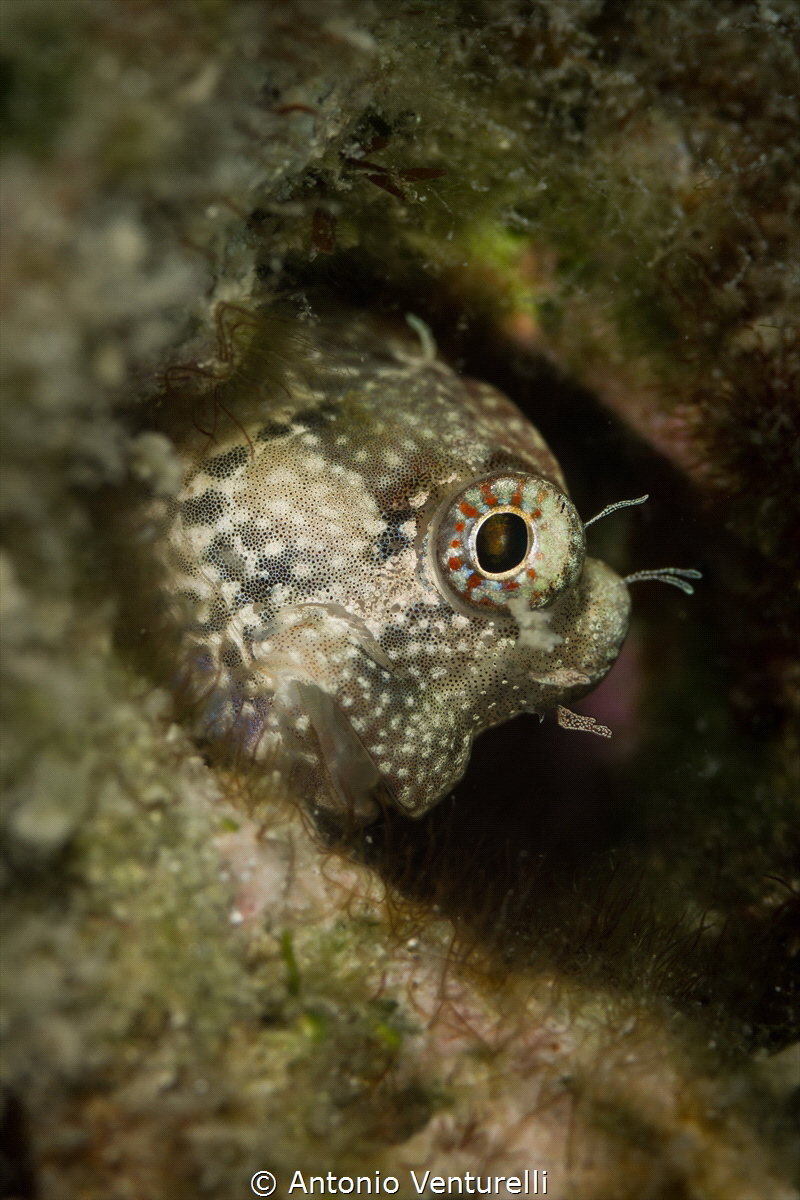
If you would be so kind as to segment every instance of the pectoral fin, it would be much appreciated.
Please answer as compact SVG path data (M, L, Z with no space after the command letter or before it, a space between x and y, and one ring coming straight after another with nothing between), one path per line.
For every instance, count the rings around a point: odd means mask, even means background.
M320 759L329 779L331 793L336 797L343 811L362 825L376 818L380 811L379 799L382 793L389 799L387 785L353 727L333 696L314 684L297 681L296 687L318 743Z

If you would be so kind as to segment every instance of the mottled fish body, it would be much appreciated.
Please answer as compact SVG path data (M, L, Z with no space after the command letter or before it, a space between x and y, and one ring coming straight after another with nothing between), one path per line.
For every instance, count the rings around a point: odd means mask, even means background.
M166 572L165 593L170 621L178 633L182 684L194 700L198 731L210 739L224 739L255 760L281 759L312 807L350 812L359 821L370 819L384 802L418 817L443 797L465 771L474 735L521 712L546 713L590 691L610 669L625 638L629 616L628 587L607 565L586 556L583 524L571 504L559 465L538 432L508 399L490 386L461 378L410 335L380 333L365 319L355 318L324 334L312 334L302 370L287 372L284 391L269 398L246 425L184 452L186 471L182 493L163 507L159 550Z

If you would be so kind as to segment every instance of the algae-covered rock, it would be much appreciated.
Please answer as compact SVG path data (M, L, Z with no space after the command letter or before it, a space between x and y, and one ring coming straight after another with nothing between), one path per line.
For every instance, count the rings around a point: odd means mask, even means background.
M548 1196L790 1197L796 1087L796 804L797 354L797 18L790 3L447 2L92 0L13 0L2 13L3 489L2 617L4 692L3 1195L25 1197L248 1196L253 1173L272 1170L284 1196L295 1173L397 1180L400 1197L415 1195L414 1177L548 1173ZM148 627L147 540L131 543L131 508L178 489L175 430L236 418L255 328L269 330L259 367L279 381L302 333L333 302L424 320L455 369L502 387L541 428L563 465L582 517L649 491L651 501L592 528L590 548L624 572L676 563L705 572L694 598L640 586L632 634L615 670L582 709L615 729L609 745L521 719L478 742L470 771L453 794L419 824L396 816L330 849L281 775L214 758L192 740Z

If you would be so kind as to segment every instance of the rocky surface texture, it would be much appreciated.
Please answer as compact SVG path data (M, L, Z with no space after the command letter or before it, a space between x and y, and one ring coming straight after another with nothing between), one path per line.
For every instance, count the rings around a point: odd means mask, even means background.
M505 1175L546 1168L553 1197L746 1200L794 1197L791 1137L797 1103L796 913L797 519L797 16L786 0L669 3L333 0L12 0L3 10L2 145L4 842L3 1195L25 1198L246 1197L254 1170L273 1170L284 1193L293 1172L398 1176L401 1197L414 1194L408 1171ZM278 372L321 295L424 319L456 368L504 388L533 418L560 457L582 515L649 490L652 502L593 529L594 552L623 569L696 564L706 577L694 599L642 585L632 639L606 685L582 707L616 729L608 748L523 719L483 739L455 796L416 825L394 818L346 849L326 850L279 777L206 761L183 727L135 625L138 599L118 555L127 504L178 487L169 430L236 397L254 312L279 310L263 369Z

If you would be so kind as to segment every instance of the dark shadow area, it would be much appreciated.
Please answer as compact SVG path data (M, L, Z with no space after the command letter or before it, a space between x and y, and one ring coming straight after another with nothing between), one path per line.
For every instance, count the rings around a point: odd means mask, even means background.
M800 898L787 879L775 879L776 904L768 910L752 902L759 876L743 882L735 870L742 853L738 821L726 825L712 806L693 820L689 815L701 798L702 784L689 785L677 796L666 788L678 775L668 755L652 761L650 781L643 759L660 749L651 742L631 763L614 763L604 745L575 745L587 737L523 716L478 738L466 776L448 797L420 822L409 822L393 812L369 831L358 855L380 870L401 899L450 917L458 932L458 955L468 958L472 949L490 949L507 969L555 970L559 976L645 998L662 997L684 1012L704 1013L724 1041L726 1029L732 1044L778 1049L797 1036L795 956L800 915ZM766 844L764 858L776 851Z
M19 1097L8 1088L3 1088L0 1097L0 1200L34 1200L39 1194L35 1179L30 1151L27 1117Z

